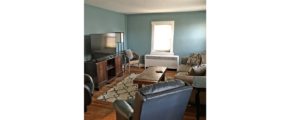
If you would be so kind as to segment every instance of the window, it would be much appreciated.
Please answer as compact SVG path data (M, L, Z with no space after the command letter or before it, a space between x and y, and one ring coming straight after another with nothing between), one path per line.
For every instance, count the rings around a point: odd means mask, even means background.
M115 38L113 37L107 37L106 40L106 47L110 48L114 48L116 45Z
M106 39L106 47L109 48L115 48L116 46L116 42L115 35L116 37L115 33L108 33L105 39Z
M161 54L167 55L165 54L172 55L173 55L173 45L174 27L174 21L153 21L152 24L152 32L151 49L151 54Z

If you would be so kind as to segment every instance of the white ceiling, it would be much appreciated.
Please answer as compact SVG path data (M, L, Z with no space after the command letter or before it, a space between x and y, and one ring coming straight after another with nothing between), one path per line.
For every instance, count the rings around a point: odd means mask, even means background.
M205 10L206 8L206 0L85 0L85 4L87 4L101 8L121 13L127 14L131 14L150 13L154 13L173 12L179 12L192 11L196 11Z

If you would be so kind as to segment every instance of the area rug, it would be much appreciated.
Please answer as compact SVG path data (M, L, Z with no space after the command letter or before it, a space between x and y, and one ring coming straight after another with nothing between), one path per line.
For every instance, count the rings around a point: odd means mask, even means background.
M139 75L137 74L133 73L131 74L115 85L107 91L101 95L97 97L97 100L100 100L109 102L113 102L118 99L119 100L126 100L132 98L134 98L135 94L135 93L138 89L138 88L137 84L133 84L133 80Z

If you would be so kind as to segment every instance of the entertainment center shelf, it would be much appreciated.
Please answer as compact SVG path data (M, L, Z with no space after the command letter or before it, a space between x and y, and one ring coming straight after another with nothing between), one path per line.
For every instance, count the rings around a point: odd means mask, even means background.
M102 86L106 84L118 76L122 75L122 62L121 60L122 56L120 55L114 55L116 56L111 57L113 56L107 58L100 61L96 61L96 68L97 76L95 82L98 83L98 87Z
M122 68L122 60L124 63L122 52L124 49L124 33L122 32L109 32L107 33L96 33L88 34L84 36L84 55L85 59L84 64L84 73L89 75L93 78L95 86L95 89L98 90L102 85L106 84L118 76L119 76L123 73Z
M115 66L110 65L108 65L106 69L107 71L115 68L113 67Z

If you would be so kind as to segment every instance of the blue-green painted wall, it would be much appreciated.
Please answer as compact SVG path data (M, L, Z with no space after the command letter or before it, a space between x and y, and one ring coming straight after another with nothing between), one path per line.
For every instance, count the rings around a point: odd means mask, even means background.
M114 12L99 8L88 5L85 4L84 17L84 26L85 34L99 33L116 32L126 32L126 15L120 13Z
M119 13L107 10L89 5L85 4L84 17L84 33L85 35L90 34L102 33L115 32L124 32L124 48L126 48L126 33L127 35L126 26L127 28L126 21L126 15L124 14ZM90 58L90 54L86 51L84 52L85 60L87 60Z
M206 11L199 11L195 12L191 12L169 13L147 14L139 14L127 15L127 47L135 51L139 54L142 55L150 53L151 47L151 21L160 21L173 20L175 21L174 40L174 53L181 57L190 55L193 52L200 52L206 50Z
M85 4L85 12L84 16L85 28L85 34L97 33L116 32L125 32L124 36L125 40L125 48L129 48L133 50L139 54L143 56L145 54L149 54L151 49L151 21L175 20L174 41L174 53L181 57L190 55L193 52L200 52L206 50L206 11L189 12L171 13L142 14L137 14L127 15L95 7Z

